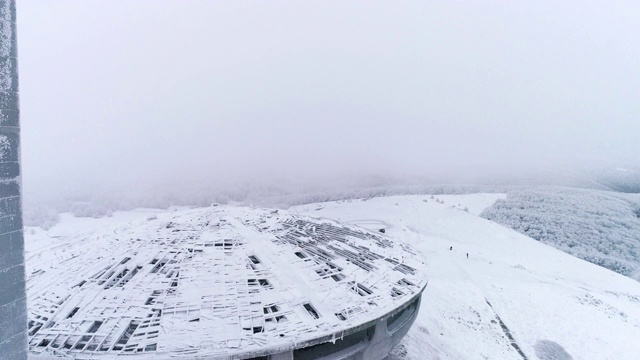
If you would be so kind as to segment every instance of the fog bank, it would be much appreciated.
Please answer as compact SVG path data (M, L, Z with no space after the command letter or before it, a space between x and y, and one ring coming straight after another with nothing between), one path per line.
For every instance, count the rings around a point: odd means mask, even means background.
M392 183L421 180L428 182L493 182L504 179L579 172L600 167L640 165L640 98L640 42L640 5L632 1L414 2L340 2L68 1L21 0L18 5L22 150L25 193L42 195L109 193L122 198L147 189L218 189L242 186L321 187L325 184Z

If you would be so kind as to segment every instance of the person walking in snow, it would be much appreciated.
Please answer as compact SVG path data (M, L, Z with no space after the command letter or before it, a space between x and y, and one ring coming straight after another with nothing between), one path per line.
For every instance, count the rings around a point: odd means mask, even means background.
M451 245L450 250L452 250L452 246Z
M467 255L467 260L469 258L469 254L467 252L466 257Z

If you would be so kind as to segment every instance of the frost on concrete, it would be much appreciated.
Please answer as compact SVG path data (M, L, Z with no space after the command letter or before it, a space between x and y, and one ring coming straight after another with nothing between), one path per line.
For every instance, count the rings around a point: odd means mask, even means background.
M14 0L0 0L0 359L20 360L26 358L26 311L22 222L21 217L20 178L19 155L18 100L16 42L15 6Z
M9 156L11 151L11 145L8 136L4 134L0 134L0 160L1 162L4 158Z
M408 245L382 235L332 221L300 216L284 212L218 206L198 210L160 214L156 217L74 239L60 246L46 248L28 255L29 344L32 355L48 356L57 354L66 356L110 358L114 356L135 353L141 358L238 356L249 357L279 352L340 338L345 332L387 314L415 298L425 288L424 264L415 260L414 253Z
M548 340L539 340L534 346L536 356L541 360L569 360L574 359L562 346L555 342Z

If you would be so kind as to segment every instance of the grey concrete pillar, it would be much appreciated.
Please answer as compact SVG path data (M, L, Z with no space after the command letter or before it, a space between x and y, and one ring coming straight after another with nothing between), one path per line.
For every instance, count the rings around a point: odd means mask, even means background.
M22 360L27 358L27 325L24 262L24 250L20 184L20 155L17 48L16 35L16 13L15 0L0 0L0 359Z

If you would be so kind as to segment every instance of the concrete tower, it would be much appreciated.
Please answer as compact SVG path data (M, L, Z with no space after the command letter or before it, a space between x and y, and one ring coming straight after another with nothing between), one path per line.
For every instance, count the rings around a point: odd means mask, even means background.
M20 161L17 46L16 37L16 11L15 0L0 0L0 359L22 360L27 358L26 307L24 253L20 183Z

